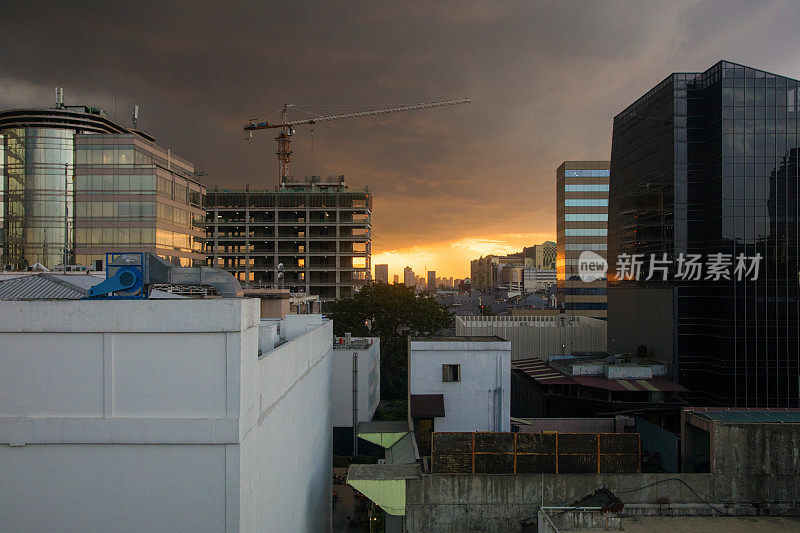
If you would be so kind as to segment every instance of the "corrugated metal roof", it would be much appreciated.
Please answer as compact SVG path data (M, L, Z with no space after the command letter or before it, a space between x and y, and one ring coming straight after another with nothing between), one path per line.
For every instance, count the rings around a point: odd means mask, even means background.
M675 382L662 377L655 377L651 379L610 379L599 376L568 376L553 368L544 360L536 358L512 361L512 368L520 370L541 384L569 385L573 384L613 391L640 391L651 392L660 391L671 392L688 390Z
M529 358L520 360L512 361L512 368L520 370L538 382L544 384L568 385L576 383L573 379L550 367L546 361L538 358Z
M800 409L784 408L785 409L774 408L753 409L743 408L686 408L684 411L712 421L735 423L800 423Z
M579 384L590 387L613 391L642 391L649 392L662 391L667 392L686 391L686 388L671 380L661 377L655 377L651 379L609 379L604 377L594 376L573 376L574 381Z
M67 276L55 276L51 274L37 274L12 279L0 282L0 300L27 300L50 299L83 299L88 291L70 281L62 281L59 277L69 277ZM92 277L96 284L103 280Z
M51 272L47 273L27 274L14 278L0 281L0 300L29 300L82 299L86 297L89 289L103 281L106 277L86 274L60 274ZM150 294L149 299L186 299L186 296L171 293L153 288Z

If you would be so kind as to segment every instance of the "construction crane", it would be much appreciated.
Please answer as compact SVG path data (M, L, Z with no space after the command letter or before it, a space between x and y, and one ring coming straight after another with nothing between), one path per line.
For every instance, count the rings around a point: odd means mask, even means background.
M289 109L297 106L293 104L285 104L282 109L281 119L280 123L273 124L267 121L257 122L254 118L243 129L248 132L247 140L251 138L253 130L272 129L279 129L280 131L275 139L278 144L277 156L279 164L280 184L285 183L288 173L289 163L293 152L290 147L291 139L295 132L294 126L303 125L312 125L317 123L354 118L373 116L392 113L434 108L471 103L469 98L462 99L424 103L358 112L316 117L291 121L287 120L287 113Z

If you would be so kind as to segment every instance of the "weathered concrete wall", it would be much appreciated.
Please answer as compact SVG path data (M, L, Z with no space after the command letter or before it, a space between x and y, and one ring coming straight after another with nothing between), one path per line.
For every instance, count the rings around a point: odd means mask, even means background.
M406 481L406 526L408 531L518 531L521 520L537 515L540 506L560 506L567 505L603 486L607 486L626 503L654 503L660 498L669 498L671 503L696 503L702 500L682 483L665 480L678 477L700 494L707 495L710 502L739 501L800 500L800 475L767 475L655 474L583 475L560 474L556 475L425 475L418 479Z
M713 450L711 472L723 474L751 474L760 475L772 472L800 475L800 424L733 424L715 423L713 427Z

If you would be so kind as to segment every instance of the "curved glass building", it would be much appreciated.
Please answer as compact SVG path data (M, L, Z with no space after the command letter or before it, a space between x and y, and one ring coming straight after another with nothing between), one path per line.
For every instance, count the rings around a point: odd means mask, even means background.
M203 262L204 220L203 199L206 189L194 179L194 166L157 145L152 137L140 131L127 129L109 119L102 110L83 106L58 106L54 108L0 111L0 261L5 269L20 270L38 263L50 269L64 262L90 265L112 251L152 251L178 264L199 264Z

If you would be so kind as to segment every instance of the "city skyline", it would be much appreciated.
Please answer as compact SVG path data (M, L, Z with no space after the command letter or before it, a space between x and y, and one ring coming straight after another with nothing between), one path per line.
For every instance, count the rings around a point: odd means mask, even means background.
M389 263L390 274L401 273L406 263L419 270L426 264L446 276L466 277L471 259L492 253L505 254L555 237L555 185L552 171L564 160L609 158L613 117L632 99L673 71L696 71L723 58L798 77L800 60L794 52L792 2L763 3L755 14L747 2L635 3L636 9L578 2L555 5L411 4L371 8L308 3L294 7L242 5L212 13L144 3L118 5L102 10L70 6L84 14L64 25L61 10L19 4L2 6L3 18L13 21L0 38L7 57L0 79L0 108L50 106L54 87L64 87L65 102L105 107L110 117L129 127L134 103L140 106L139 127L196 164L206 186L272 188L278 181L272 136L262 134L245 144L242 128L249 119L275 120L284 102L301 104L291 118L469 96L470 105L319 125L297 130L292 167L294 174L344 174L352 187L369 187L374 195L373 263ZM313 35L299 30L315 26Z

